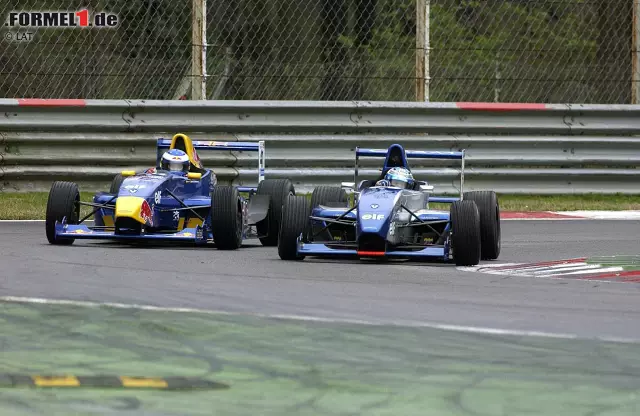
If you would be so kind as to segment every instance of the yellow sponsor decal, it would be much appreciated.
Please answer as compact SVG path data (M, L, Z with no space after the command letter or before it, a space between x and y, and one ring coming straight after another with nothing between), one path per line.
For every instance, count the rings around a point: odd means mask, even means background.
M202 226L203 222L198 218L190 218L187 224L186 228L194 228L197 226Z
M120 379L122 383L123 387L151 388L166 388L169 386L165 380L157 378L139 378L133 377L121 376Z
M151 213L148 204L144 198L132 196L122 196L117 199L115 209L115 218L131 218L145 225L147 221Z
M104 225L107 227L114 227L114 223L113 218L111 215L104 215L103 218Z
M45 387L67 387L80 386L79 380L74 376L33 376L32 378L36 386Z
M190 171L187 175L188 179L196 180L201 179L201 173L191 172Z

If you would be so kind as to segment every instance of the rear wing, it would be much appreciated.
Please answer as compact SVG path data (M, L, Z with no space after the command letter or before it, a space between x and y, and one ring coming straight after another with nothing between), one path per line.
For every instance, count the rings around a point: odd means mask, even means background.
M193 148L197 150L237 151L241 151L258 152L258 183L262 182L265 178L265 141L251 142L227 142L217 141L195 140L186 139L191 142ZM165 149L170 149L173 139L163 138L157 138L157 158L156 165L158 165ZM186 150L191 160L193 157L192 152ZM241 191L244 187L240 187Z
M460 160L460 198L440 197L431 197L428 199L432 202L450 203L458 200L462 200L463 196L464 188L465 151L419 151L409 150L405 151L400 144L395 144L386 149L366 149L358 147L355 148L355 161L354 182L357 186L358 178L359 161L360 157L364 157L385 158L385 163L383 171L390 168L390 156L394 150L397 154L402 156L402 160L400 165L394 163L394 166L399 166L408 167L407 159L429 159L452 160Z

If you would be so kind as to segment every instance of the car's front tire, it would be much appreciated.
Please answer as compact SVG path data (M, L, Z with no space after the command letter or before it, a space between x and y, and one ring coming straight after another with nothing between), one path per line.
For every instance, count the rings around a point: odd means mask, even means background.
M312 209L320 205L328 205L340 207L348 207L348 196L345 190L340 187L324 186L318 186L313 190L311 198L311 207Z
M318 186L312 191L310 208L311 212L315 208L320 205L343 208L349 206L348 196L345 190L340 187L326 186ZM331 239L331 234L328 229L316 236L316 238L327 240Z
M453 251L453 258L457 266L475 266L480 262L481 256L481 240L480 217L478 209L474 201L463 200L452 203L450 209L451 231L451 247Z
M66 217L67 224L77 224L80 216L80 195L78 185L72 182L56 181L51 186L48 198L45 220L45 226L47 239L50 244L59 245L72 245L75 239L66 237L62 238L55 235L55 223L61 221Z
M118 173L114 178L111 183L109 193L112 194L118 194L121 186L125 178L124 177L121 173Z
M297 254L297 240L300 235L305 232L309 219L310 211L310 206L309 202L305 196L289 196L283 207L280 231L278 241L278 254L282 260L303 260L306 256Z
M211 211L210 215L211 227L214 242L217 248L223 250L234 250L239 248L242 244L243 237L244 219L240 196L237 188L229 186L214 186L211 192Z

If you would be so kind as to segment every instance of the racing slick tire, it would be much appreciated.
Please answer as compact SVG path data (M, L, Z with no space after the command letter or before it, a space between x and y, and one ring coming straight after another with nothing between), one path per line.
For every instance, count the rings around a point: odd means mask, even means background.
M244 226L244 216L239 193L236 187L228 186L214 186L211 191L211 213L210 215L211 227L214 242L217 248L223 250L233 250L237 249L242 245Z
M311 200L311 210L319 205L325 205L329 203L333 203L340 207L348 207L348 198L347 194L345 190L339 187L325 186L316 187L312 193Z
M464 201L456 201L452 204L450 209L451 227L451 247L453 251L453 256L456 266L473 266L479 264L481 257L481 240L480 217L478 208L474 201L462 200Z
M120 173L116 175L112 181L109 192L111 194L118 194L118 193L123 182L124 181L124 177Z
M47 239L50 244L59 245L71 245L76 239L65 237L63 238L55 236L55 225L56 221L62 221L65 216L67 224L77 224L80 216L80 192L76 183L63 181L54 181L51 187L48 198L45 220L45 226Z
M310 213L311 211L309 202L305 196L292 196L288 197L283 207L280 231L278 241L278 254L282 260L303 260L306 256L297 254L297 240L300 235L306 231Z
M280 222L282 214L282 208L286 200L289 195L295 195L295 191L293 183L288 179L264 179L258 186L256 195L270 195L270 202L267 217L262 221L255 225L259 234L265 236L258 238L263 246L277 246L280 227Z
M501 232L499 204L497 196L494 191L473 191L463 193L463 200L471 200L475 202L478 208L480 217L481 237L481 256L483 260L494 260L498 258L501 250Z

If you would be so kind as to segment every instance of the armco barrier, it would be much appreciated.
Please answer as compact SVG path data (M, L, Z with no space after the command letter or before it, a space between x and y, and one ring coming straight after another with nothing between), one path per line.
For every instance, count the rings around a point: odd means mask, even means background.
M455 150L467 149L466 189L494 189L500 192L557 194L562 193L640 193L640 136L640 106L453 103L290 102L178 101L134 101L28 100L0 100L3 115L0 119L0 171L4 190L47 190L54 179L76 180L83 190L105 189L115 173L123 169L151 167L155 161L155 139L183 131L194 138L227 141L266 141L267 177L289 177L295 182L296 188L305 191L319 184L333 184L353 178L354 146L381 148L399 142L409 149ZM222 180L241 184L256 183L255 154L200 152L204 163L214 169ZM425 160L411 163L416 176L430 181L442 192L456 192L456 169L435 170L435 161ZM360 177L376 175L379 161L363 159Z

